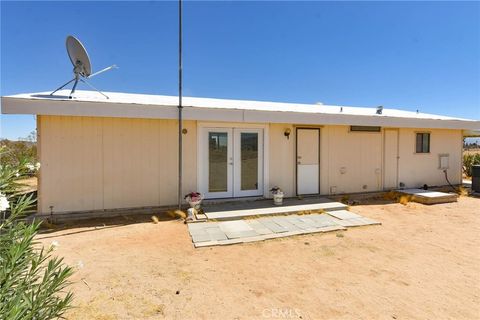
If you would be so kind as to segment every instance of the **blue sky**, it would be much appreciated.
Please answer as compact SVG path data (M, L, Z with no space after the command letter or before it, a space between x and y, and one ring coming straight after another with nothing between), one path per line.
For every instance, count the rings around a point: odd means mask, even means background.
M184 93L191 96L333 104L357 106L383 106L476 119L480 119L480 2L241 2L184 2ZM1 95L52 90L71 78L72 67L66 54L64 40L69 33L77 36L87 48L95 71L115 63L121 68L92 79L91 83L105 91L177 95L177 2L1 2ZM35 127L34 116L1 116L1 136L12 139L27 136Z

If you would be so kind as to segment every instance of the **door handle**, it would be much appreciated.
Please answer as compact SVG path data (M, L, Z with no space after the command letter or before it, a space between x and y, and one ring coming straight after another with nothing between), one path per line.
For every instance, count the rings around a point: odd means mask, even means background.
M233 165L233 162L230 162L229 165Z

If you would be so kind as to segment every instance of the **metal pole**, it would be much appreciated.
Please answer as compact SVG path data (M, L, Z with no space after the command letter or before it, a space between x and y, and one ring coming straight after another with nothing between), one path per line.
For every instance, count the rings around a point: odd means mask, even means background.
M179 55L178 68L179 76L178 89L179 93L178 112L178 121L179 119L178 130L179 146L178 155L178 209L181 209L182 202L183 198L182 195L182 177L183 151L182 122L182 108L183 110L182 101L182 40L182 0L179 0L179 8L178 6L179 14Z

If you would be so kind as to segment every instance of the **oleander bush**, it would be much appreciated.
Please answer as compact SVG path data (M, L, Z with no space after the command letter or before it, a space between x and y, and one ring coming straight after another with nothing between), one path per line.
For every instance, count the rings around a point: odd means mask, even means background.
M41 222L36 221L27 222L25 215L35 202L34 194L19 194L18 190L21 186L17 181L27 176L31 172L26 158L19 158L17 163L0 164L0 320L32 320L57 319L62 317L66 310L71 306L73 294L67 290L73 269L63 263L63 258L53 256L54 247L45 248L35 241L35 236L38 232ZM0 157L7 152L5 147L0 147Z

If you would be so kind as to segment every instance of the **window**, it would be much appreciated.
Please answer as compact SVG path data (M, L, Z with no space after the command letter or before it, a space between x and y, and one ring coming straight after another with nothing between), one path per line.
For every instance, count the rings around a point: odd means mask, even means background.
M430 133L416 133L416 153L429 153L430 151Z
M381 128L382 127L374 126L350 126L350 131L359 132L380 132Z

